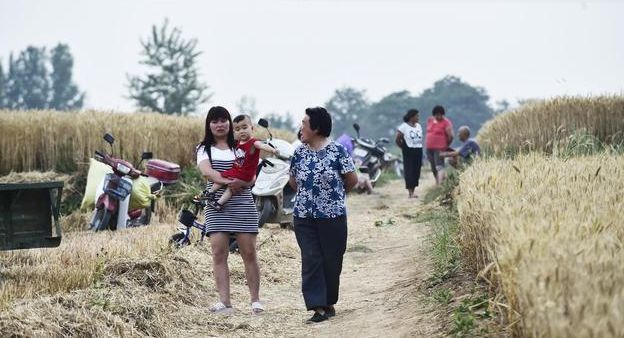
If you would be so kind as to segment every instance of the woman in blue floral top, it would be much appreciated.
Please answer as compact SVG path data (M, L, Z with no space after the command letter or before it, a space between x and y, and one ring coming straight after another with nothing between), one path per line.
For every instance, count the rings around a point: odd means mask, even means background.
M347 239L347 217L345 201L346 192L357 184L357 177L352 160L343 146L329 140L332 123L330 114L322 107L306 109L302 124L300 138L302 145L297 148L291 161L290 184L297 191L294 209L294 225L297 241L301 251L302 261L302 290L307 310L315 311L308 323L322 322L335 314L334 306L338 300L339 282Z

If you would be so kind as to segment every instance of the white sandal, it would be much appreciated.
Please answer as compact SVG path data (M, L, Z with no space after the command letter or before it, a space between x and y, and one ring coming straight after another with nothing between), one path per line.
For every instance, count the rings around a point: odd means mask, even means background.
M265 310L263 306L260 302L256 301L258 302L252 302L251 307L251 311L253 315L258 315L264 312Z
M208 310L211 312L217 314L229 314L233 312L234 312L234 310L232 306L227 306L223 303L221 302L217 302Z

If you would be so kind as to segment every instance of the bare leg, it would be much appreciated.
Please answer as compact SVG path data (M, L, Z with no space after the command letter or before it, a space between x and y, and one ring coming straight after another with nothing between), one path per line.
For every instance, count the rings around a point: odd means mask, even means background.
M225 233L214 233L210 235L210 240L213 259L213 275L214 273L216 287L218 291L220 301L227 306L231 306L230 295L230 279L229 268L227 262L229 251L229 234Z
M240 253L244 263L247 282L251 298L251 302L255 302L259 301L260 274L256 251L256 234L248 233L238 233L236 238L239 246Z
M229 189L231 188L227 188L217 202L222 206L232 197L232 191Z
M214 193L215 192L223 187L224 186L218 183L213 183L213 184L210 189L209 191L210 193Z
M414 196L414 188L410 188L409 190L408 188L408 196L409 198L413 198Z

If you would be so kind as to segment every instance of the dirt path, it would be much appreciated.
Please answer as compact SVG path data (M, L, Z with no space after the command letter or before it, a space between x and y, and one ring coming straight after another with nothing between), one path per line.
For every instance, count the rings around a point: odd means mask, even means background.
M279 229L264 229L259 237L262 280L261 296L267 310L262 316L250 316L245 302L248 292L242 282L242 267L239 259L231 259L232 281L232 299L237 312L228 317L207 315L205 325L172 333L183 336L277 336L298 337L302 336L361 337L429 337L441 335L439 320L431 310L431 303L418 289L429 274L429 265L426 251L428 227L414 222L413 218L420 206L420 200L409 200L402 181L396 180L379 189L372 195L353 195L348 198L349 226L349 238L342 276L340 301L336 306L337 316L324 323L309 325L303 323L311 314L305 311L304 304L300 291L300 268L299 253L293 233ZM417 191L420 196L432 184L432 180L426 179ZM207 309L196 309L203 312Z

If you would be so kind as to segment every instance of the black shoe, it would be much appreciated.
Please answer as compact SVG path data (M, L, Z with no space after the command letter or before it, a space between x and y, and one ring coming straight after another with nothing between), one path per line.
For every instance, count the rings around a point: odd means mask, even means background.
M207 200L206 202L208 206L217 211L222 211L223 207L222 205L217 202L219 201L213 200Z
M333 317L337 314L336 313L335 309L333 305L329 306L324 308L326 316L329 317Z
M318 323L329 319L329 318L327 314L322 314L318 312L315 312L313 316L305 322L308 324L314 323Z

